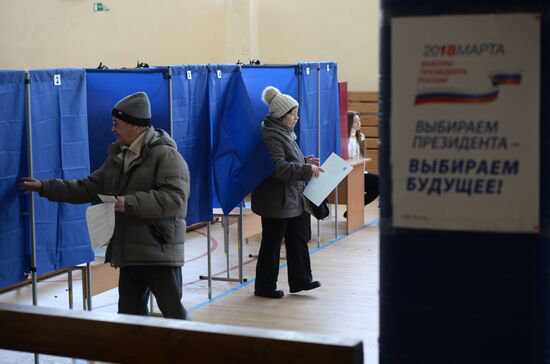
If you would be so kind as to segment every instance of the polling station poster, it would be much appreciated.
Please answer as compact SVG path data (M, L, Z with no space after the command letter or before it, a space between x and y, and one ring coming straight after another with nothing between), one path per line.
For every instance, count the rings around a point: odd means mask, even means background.
M538 14L516 14L415 17L396 17L391 20L391 107L390 126L391 134L392 208L393 227L446 230L469 231L534 233L539 232L539 170L540 18Z

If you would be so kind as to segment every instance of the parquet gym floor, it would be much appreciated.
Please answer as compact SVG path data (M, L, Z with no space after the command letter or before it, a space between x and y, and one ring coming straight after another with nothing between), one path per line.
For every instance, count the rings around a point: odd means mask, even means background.
M206 226L188 232L186 246L186 264L183 269L184 285L183 302L194 321L316 333L359 338L363 340L365 363L377 363L379 263L378 202L376 201L365 207L365 226L350 235L345 235L345 219L340 217L338 223L339 236L335 239L335 218L330 217L320 223L319 245L317 237L317 220L312 219L312 240L309 245L314 280L321 280L322 286L315 290L293 294L288 292L286 261L281 259L278 287L286 292L283 299L267 299L253 296L256 259L248 256L259 251L260 235L252 236L243 246L243 275L248 281L243 283L218 281L212 281L212 299L208 299L207 281L199 279L200 275L207 275L207 251ZM60 276L38 283L38 306L68 308L67 281L66 276ZM211 225L212 271L214 276L227 277L227 261L224 246L222 225L218 222ZM94 311L117 313L118 290L114 288L94 296L92 306ZM229 256L230 276L238 279L237 228L234 223L229 230ZM0 302L32 305L31 287L24 287L0 295ZM0 363L26 364L35 362L33 354L0 350ZM82 310L82 294L80 277L76 272L73 276L74 310ZM88 363L83 360L40 355L40 363ZM346 207L342 205L338 208L341 214ZM285 257L283 245L280 256Z

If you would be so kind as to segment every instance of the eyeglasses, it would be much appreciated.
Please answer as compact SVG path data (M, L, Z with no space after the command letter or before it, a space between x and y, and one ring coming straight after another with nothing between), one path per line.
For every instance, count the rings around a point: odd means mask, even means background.
M121 120L113 119L112 120L112 126L116 128L121 122Z
M298 110L294 110L294 111L287 113L287 115L292 115L290 116L297 117L298 115Z

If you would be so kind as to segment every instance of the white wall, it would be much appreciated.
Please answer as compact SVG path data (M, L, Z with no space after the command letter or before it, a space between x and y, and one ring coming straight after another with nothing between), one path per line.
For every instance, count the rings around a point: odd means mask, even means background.
M378 91L379 0L340 0L336 1L320 0L260 0L260 58L263 63L295 63L301 61L337 61L339 80L348 82L348 88L352 91Z
M96 67L101 61L111 67L134 67L138 59L153 65L165 65L183 63L219 63L224 54L224 3L220 0L202 1L154 0L105 0L104 4L111 10L104 12L93 12L93 0L0 0L0 69L26 69L68 67Z
M378 90L378 0L148 0L105 0L104 4L110 11L93 12L93 0L0 0L0 69L26 69L80 67L97 67L100 61L112 68L135 66L138 60L154 65L205 63L233 63L239 60L246 63L250 59L260 59L262 63L287 64L302 61L336 61L339 65L339 80L348 81L350 90L373 91Z

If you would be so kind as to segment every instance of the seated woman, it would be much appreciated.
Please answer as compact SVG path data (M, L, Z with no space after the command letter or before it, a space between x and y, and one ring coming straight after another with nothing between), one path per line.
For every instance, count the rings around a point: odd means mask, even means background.
M367 150L365 140L365 136L361 131L361 122L359 114L354 111L348 111L348 128L347 128L349 137L348 148L348 155L350 159L357 158L366 157ZM365 194L364 199L364 204L365 206L375 200L379 195L379 177L377 174L371 173L365 170L364 179ZM347 212L343 214L347 218Z

